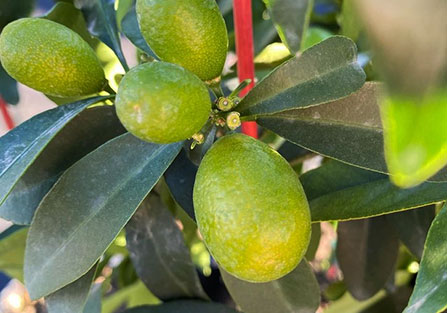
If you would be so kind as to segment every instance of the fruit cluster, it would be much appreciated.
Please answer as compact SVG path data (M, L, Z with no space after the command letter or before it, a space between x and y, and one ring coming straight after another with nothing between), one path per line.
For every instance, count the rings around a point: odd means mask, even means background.
M200 165L194 188L194 205L199 229L210 252L223 269L239 278L254 282L265 282L280 278L294 269L302 259L310 239L310 214L305 194L296 174L285 159L263 142L241 134L235 133L223 136L209 149ZM193 138L200 144L203 140L202 128L211 123L226 127L223 132L236 129L240 124L239 112L231 111L238 105L237 90L227 97L220 97L212 104L208 87L219 83L226 57L228 42L226 26L215 0L137 0L136 6L138 21L143 37L160 60L141 64L130 70L120 82L115 102L116 112L124 127L136 137L149 142L167 144ZM60 97L85 96L103 91L107 84L101 64L92 48L75 32L61 24L42 18L24 18L11 23L4 28L0 38L0 59L7 72L20 82L49 95Z

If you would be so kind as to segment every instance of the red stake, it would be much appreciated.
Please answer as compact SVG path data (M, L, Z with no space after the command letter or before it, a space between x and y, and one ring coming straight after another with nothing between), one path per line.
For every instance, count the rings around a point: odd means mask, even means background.
M233 0L233 11L235 28L236 46L236 51L238 60L237 65L239 81L241 82L246 79L251 79L251 84L244 89L240 94L241 97L245 96L254 86L254 79L255 75L254 64L254 48L253 37L252 14L251 0ZM242 132L257 139L257 127L256 122L244 122L242 125Z
M14 123L7 109L7 105L3 98L0 95L0 111L2 114L4 120L9 131L10 130L14 128Z

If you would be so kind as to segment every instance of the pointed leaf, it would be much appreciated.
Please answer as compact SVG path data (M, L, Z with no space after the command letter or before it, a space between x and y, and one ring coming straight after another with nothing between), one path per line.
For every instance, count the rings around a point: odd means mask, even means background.
M50 189L63 172L75 162L107 141L125 132L124 128L121 124L117 117L113 106L100 106L87 109L82 112L65 125L62 129L52 140L35 160L14 187L5 202L0 205L0 217L10 221L16 224L30 224L35 211L42 198Z
M431 225L428 235L418 275L417 274L416 284L408 306L403 313L424 313L441 312L447 308L447 247L446 243L447 233L447 205L444 206Z
M364 84L365 74L356 61L356 46L349 38L338 36L334 36L306 50L299 56L293 58L279 67L259 82L241 102L237 108L242 116L253 118L260 116L272 114L292 109L313 106L346 97L357 90Z
M378 101L381 95L381 84L368 82L356 93L344 99L317 106L312 108L291 110L270 116L258 119L259 124L298 145L307 149L328 157L360 167L384 173L388 172L384 156L383 132ZM431 181L447 181L447 167L429 180Z
M338 236L337 245L337 259L344 276L344 280L350 293L358 300L365 300L375 295L385 284L394 270L398 252L399 242L392 228L388 223L385 217L377 217L373 218L339 223L337 231Z
M45 300L47 305L48 313L82 313L84 309L95 274L96 270L96 265L84 275L72 283L59 290L54 293L49 295Z
M411 189L400 189L391 183L388 176L354 167L335 161L331 161L316 169L308 172L300 177L309 202L313 221L327 221L356 219L375 216L405 210L439 202L447 199L447 183L426 183Z
M88 106L107 98L108 97L96 97L76 102L55 108L44 112L32 118L9 132L0 139L0 204L4 202L10 191L32 163L53 138L67 123Z
M123 313L188 313L238 313L238 312L228 307L218 303L205 302L194 300L183 300L179 301L168 302L160 305L152 306L144 306L124 311Z
M207 300L207 296L203 290L198 276L182 234L171 213L164 205L159 196L151 194L145 200L126 227L126 240L131 259L138 275L148 288L160 299L164 301L182 298L201 298Z
M310 266L304 258L296 269L284 277L277 280L266 283L251 283L240 280L232 276L221 269L222 276L225 284L232 297L244 313L314 313L318 308L320 301L320 292L318 284Z
M36 299L49 294L69 284L87 272L104 252L120 231L178 153L182 143L167 145L157 145L141 141L129 134L125 134L110 141L89 154L69 168L62 176L43 200L36 212L28 237L24 270L25 274L25 284L32 298Z

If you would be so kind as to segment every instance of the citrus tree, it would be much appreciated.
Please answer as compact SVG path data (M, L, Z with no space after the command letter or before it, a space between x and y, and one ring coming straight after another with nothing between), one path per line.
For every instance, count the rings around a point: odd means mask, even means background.
M229 64L235 48L231 0L76 0L58 2L45 16L18 18L28 15L31 3L3 1L0 5L1 96L12 104L18 102L15 80L43 93L59 105L26 121L0 138L0 217L16 224L0 235L0 269L23 281L32 300L44 299L49 313L113 312L142 313L207 312L284 313L317 311L338 312L440 312L447 308L447 79L446 1L439 0L422 1L412 0L276 0L252 1L257 85L242 98L250 81L236 82L237 64ZM322 263L315 256L326 227L337 231L336 247ZM138 64L130 68L120 43L123 35L136 47ZM240 134L240 124L246 121L258 122L259 139Z

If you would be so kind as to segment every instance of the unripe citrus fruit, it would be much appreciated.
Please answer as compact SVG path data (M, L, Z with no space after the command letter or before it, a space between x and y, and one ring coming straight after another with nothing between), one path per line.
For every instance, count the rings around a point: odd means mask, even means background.
M170 143L179 141L189 138L201 129L206 122L211 111L211 103L208 91L203 82L195 75L178 65L162 62L154 62L140 65L134 68L125 75L119 86L115 104L118 117L126 129L134 135L144 140L157 143Z
M151 48L158 57L165 61L178 64L194 73L203 80L210 80L220 76L225 62L228 45L228 38L225 23L215 0L137 0L136 9L141 32Z
M233 134L219 139L206 154L200 165L196 178L193 197L196 217L199 229L209 250L219 264L229 273L241 279L253 282L265 282L277 279L292 271L299 263L304 255L309 243L311 230L309 206L305 194L296 174L285 159L264 143L242 134Z
M63 97L71 97L92 94L102 90L106 82L101 64L91 47L75 32L65 26L49 20L37 18L24 18L6 25L0 37L0 58L4 68L16 80L32 88L52 96Z

